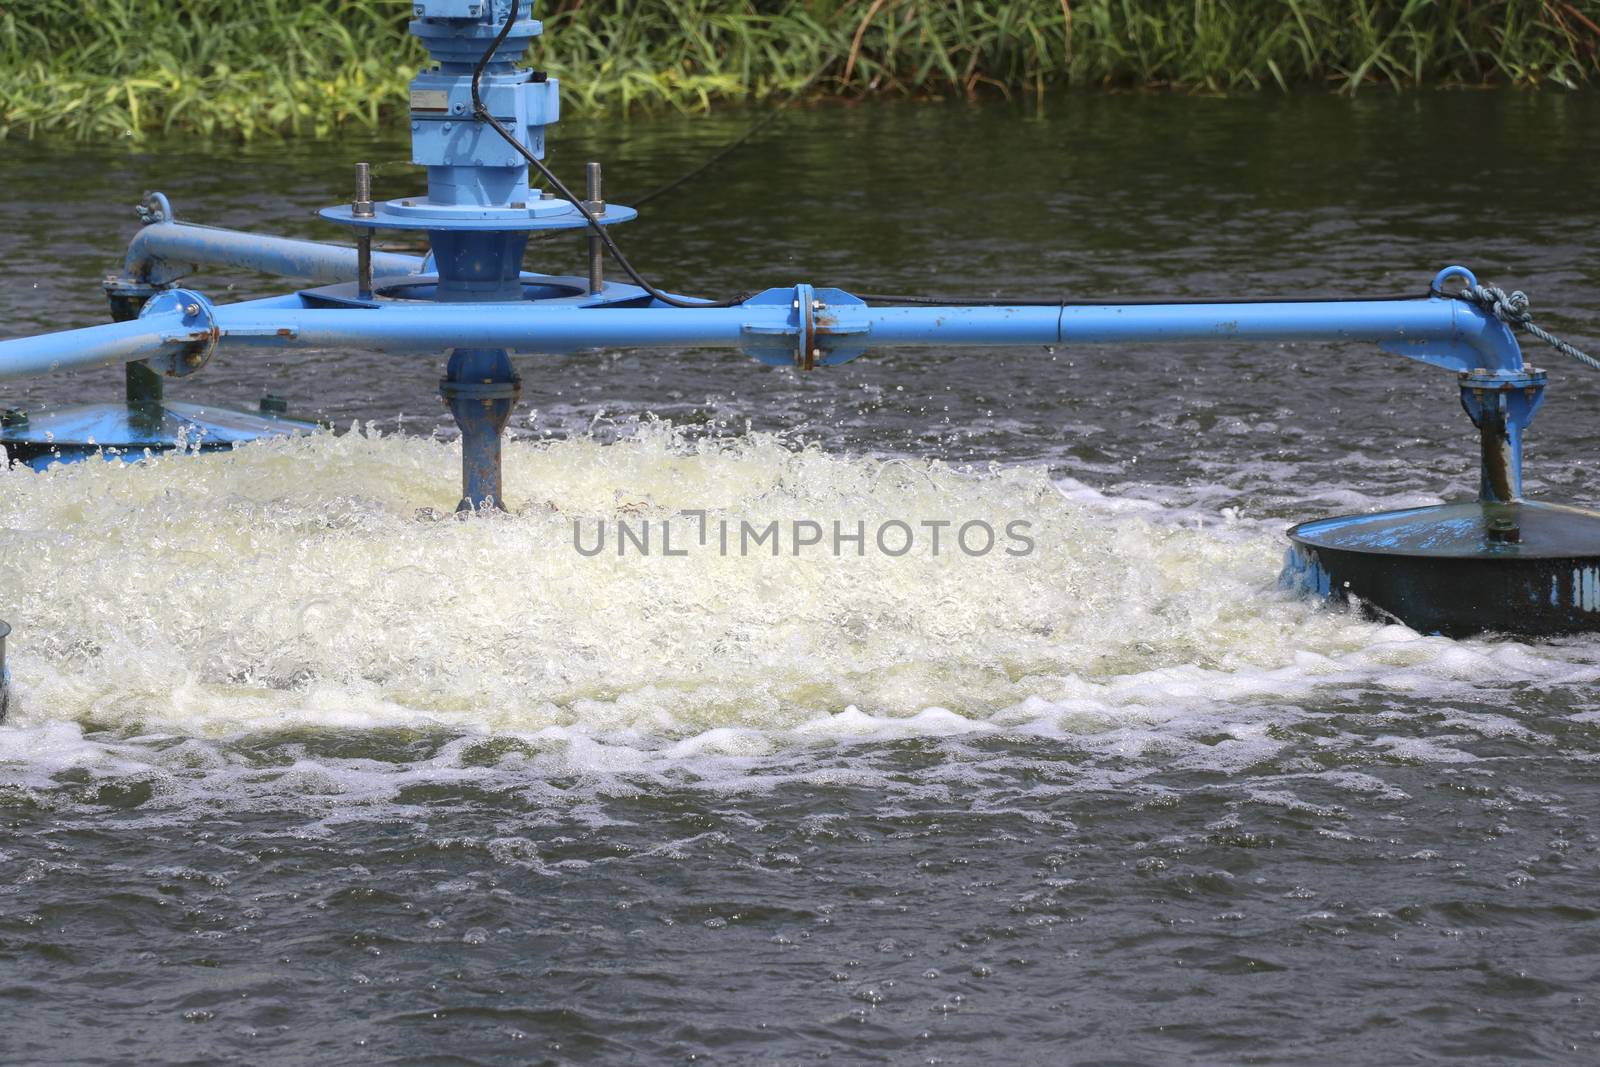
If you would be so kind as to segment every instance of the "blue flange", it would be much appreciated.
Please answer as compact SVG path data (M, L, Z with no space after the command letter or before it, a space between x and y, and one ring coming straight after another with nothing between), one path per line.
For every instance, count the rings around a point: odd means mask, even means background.
M321 218L358 229L457 230L488 232L572 230L584 228L589 224L572 204L559 198L543 197L532 203L501 208L478 205L451 206L435 204L423 197L376 202L372 217L357 216L350 205L339 205L319 210ZM638 217L637 209L608 203L603 210L594 213L598 222L608 226L632 221Z

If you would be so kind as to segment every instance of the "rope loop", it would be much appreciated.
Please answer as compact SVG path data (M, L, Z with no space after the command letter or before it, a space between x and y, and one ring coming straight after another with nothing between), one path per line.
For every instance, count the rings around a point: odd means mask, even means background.
M1516 290L1508 294L1499 287L1474 284L1463 289L1460 294L1491 313L1499 320L1512 326L1523 327L1531 324L1530 300L1524 292Z
M1531 302L1528 296L1518 289L1509 293L1498 287L1478 284L1474 281L1452 295L1456 298L1479 307L1510 327L1526 331L1562 353L1596 371L1600 371L1600 361L1566 341L1553 335L1535 323L1529 310Z

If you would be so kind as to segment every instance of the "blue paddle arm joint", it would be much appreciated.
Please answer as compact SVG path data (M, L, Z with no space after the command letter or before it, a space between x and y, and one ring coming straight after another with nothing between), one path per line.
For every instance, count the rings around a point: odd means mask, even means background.
M119 301L130 302L121 317L133 317L145 301L203 267L229 268L320 283L351 281L358 277L358 251L354 247L249 233L235 230L178 222L165 194L151 192L137 209L143 225L130 242L121 271L107 276L103 284L116 313ZM422 257L375 251L372 256L374 272L388 276L416 273L424 266Z

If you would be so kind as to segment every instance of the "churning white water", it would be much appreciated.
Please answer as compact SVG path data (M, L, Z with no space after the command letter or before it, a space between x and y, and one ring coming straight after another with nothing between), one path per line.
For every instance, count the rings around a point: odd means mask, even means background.
M0 522L9 532L0 567L21 705L0 733L0 774L39 777L78 764L126 774L128 760L205 765L216 741L308 727L407 727L522 741L511 755L542 754L554 767L620 770L721 757L736 762L847 739L975 733L1066 734L1169 764L1204 735L1195 757L1220 767L1249 764L1274 748L1266 720L1365 688L1418 697L1513 681L1577 681L1596 672L1556 649L1428 638L1289 596L1277 588L1282 523L1126 506L1027 466L963 472L936 463L844 457L762 436L692 441L660 423L614 445L585 440L509 444L505 470L514 513L455 519L457 456L449 443L366 431L252 445L229 454L0 472Z

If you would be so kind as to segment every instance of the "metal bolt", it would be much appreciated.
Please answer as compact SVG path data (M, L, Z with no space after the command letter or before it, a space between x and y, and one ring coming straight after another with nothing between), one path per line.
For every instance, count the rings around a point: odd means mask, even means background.
M191 317L195 317L199 316L201 312L201 306L197 303L188 303L183 310L185 315Z
M372 231L363 227L357 235L357 271L358 299L371 300L373 289L372 244ZM360 161L356 166L356 195L352 205L352 216L358 218L374 218L375 212L372 197L370 164Z
M374 216L374 210L372 198L370 165L365 162L359 162L355 165L356 187L355 197L352 203L352 214L357 217L370 218Z
M1491 519L1488 528L1488 537L1490 541L1505 544L1515 544L1521 541L1520 529L1515 519L1507 516L1502 516Z

